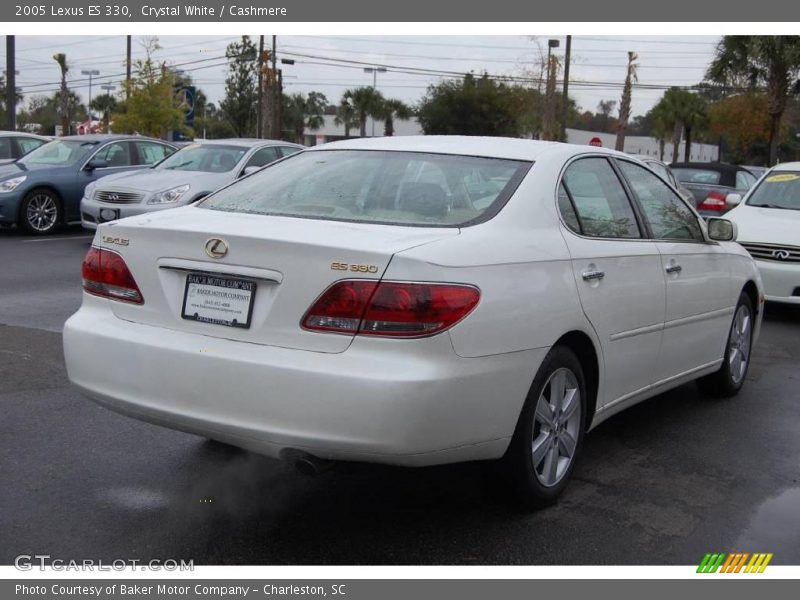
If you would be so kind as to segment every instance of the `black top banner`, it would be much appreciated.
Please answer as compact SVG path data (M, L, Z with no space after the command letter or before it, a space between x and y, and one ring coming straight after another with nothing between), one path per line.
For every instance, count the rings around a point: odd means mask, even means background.
M800 3L783 0L762 0L757 3L743 0L672 0L668 2L643 2L639 0L573 0L567 2L504 0L406 0L400 3L371 0L213 0L183 2L151 0L119 0L115 3L75 0L61 0L57 2L21 2L0 4L0 19L4 22L258 22L714 22L783 22L800 21Z

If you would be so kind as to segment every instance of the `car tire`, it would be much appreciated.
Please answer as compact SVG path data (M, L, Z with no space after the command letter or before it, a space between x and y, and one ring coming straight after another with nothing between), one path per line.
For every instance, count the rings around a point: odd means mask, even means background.
M62 220L62 211L60 198L51 190L41 188L30 191L24 198L20 206L19 223L22 230L29 234L36 235L46 235L52 233L60 224Z
M730 397L736 395L741 389L746 378L749 367L752 347L752 336L755 319L753 304L749 296L743 292L740 297L735 310L726 344L722 365L718 371L697 380L697 385L701 392L707 395L719 397Z
M566 347L557 346L552 348L543 361L531 386L521 413L511 442L505 455L498 464L499 470L515 499L526 508L535 509L554 504L567 485L583 442L586 418L586 387L582 365L574 353ZM560 400L556 404L553 394Z

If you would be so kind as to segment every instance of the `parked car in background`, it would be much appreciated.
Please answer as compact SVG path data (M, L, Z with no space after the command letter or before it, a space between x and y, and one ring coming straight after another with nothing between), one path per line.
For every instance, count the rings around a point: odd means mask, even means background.
M672 163L670 167L678 180L687 189L693 194L698 212L704 217L719 216L727 212L731 207L727 201L727 195L733 193L741 195L745 193L753 186L757 178L748 170L742 167L723 163Z
M586 431L624 408L693 379L708 393L732 397L743 386L762 316L762 291L756 263L736 241L733 223L711 218L707 226L671 186L637 160L612 150L521 139L433 136L352 139L313 147L228 185L195 204L100 225L84 262L82 307L66 323L63 336L68 378L92 400L124 414L310 466L333 458L415 466L494 459L511 489L530 507L552 503L567 485Z
M767 301L800 304L800 162L780 164L768 172L740 204L738 198L731 198L738 205L725 216L737 224L739 233L738 239L755 260L761 274Z
M694 204L694 197L692 193L679 182L668 165L662 161L652 156L642 155L633 155L659 175L661 176L677 190L684 199Z
M11 131L0 131L0 164L6 164L21 158L32 151L51 140L50 138L43 136L21 132Z
M0 224L15 224L28 233L42 235L52 233L61 223L80 221L80 201L87 185L105 176L124 171L144 169L176 151L174 146L160 140L137 136L105 135L64 136L41 146L16 162L0 167Z
M222 139L188 144L163 161L144 171L127 172L109 176L87 186L81 204L81 221L84 228L93 229L100 223L138 214L171 208L192 203L243 176L283 157L298 152L303 146L281 141L249 139Z

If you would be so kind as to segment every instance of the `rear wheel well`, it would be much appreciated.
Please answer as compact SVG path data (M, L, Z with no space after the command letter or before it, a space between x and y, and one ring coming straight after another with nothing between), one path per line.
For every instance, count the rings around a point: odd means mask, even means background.
M587 390L586 415L586 430L590 427L596 410L599 381L599 365L598 356L593 343L589 336L580 331L572 331L562 336L554 345L569 348L577 357L583 367Z

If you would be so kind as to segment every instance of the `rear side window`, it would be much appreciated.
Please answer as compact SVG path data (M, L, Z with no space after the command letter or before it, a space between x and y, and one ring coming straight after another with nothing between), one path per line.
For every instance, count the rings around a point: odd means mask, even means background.
M143 165L152 165L162 160L174 152L171 147L165 145L152 142L144 142L140 141L136 142L139 158L138 164Z
M296 153L300 151L302 149L301 148L290 146L281 146L280 149L281 155L285 157Z
M126 142L116 142L107 145L98 151L94 158L98 160L103 160L107 162L109 168L132 166L130 143Z
M258 150L254 153L246 163L245 168L254 166L261 167L266 165L278 159L277 147L271 146L269 147L265 147Z
M531 162L454 155L391 151L342 150L321 150L302 153L289 160L278 162L206 198L200 206L216 210L297 217L404 225L435 226L454 226L470 224L493 216L509 198L530 167Z
M617 162L639 201L645 216L650 226L654 238L665 240L704 241L703 235L697 218L694 214L674 192L661 180L648 170L636 164L621 160Z
M735 189L742 191L746 191L750 189L756 180L749 172L743 171L736 171Z
M565 172L562 184L572 202L580 228L577 232L590 237L611 238L641 238L641 233L632 206L622 185L614 170L606 159L597 157L580 159L572 163ZM567 225L571 227L570 218L561 211Z

